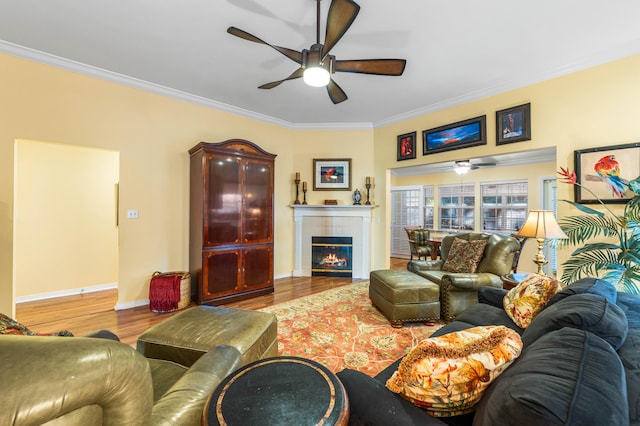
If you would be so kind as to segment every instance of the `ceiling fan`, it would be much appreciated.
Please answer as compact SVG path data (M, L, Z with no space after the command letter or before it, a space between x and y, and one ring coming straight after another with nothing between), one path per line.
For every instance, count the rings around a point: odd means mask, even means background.
M328 13L324 45L320 43L320 0L316 0L317 4L316 37L316 43L309 48L298 51L270 44L251 34L232 26L227 29L228 33L246 40L269 46L300 65L293 73L286 78L261 85L259 89L271 89L286 81L302 77L307 84L318 87L326 86L328 94L333 103L337 104L348 99L346 94L331 77L335 72L347 72L378 75L395 76L402 76L406 63L406 59L372 59L350 60L336 60L335 56L328 54L346 32L354 21L361 7L352 0L332 0Z
M482 167L489 167L496 166L496 162L473 163L469 160L462 160L460 161L455 161L454 166L454 171L458 174L463 175L467 173L471 170L475 170Z

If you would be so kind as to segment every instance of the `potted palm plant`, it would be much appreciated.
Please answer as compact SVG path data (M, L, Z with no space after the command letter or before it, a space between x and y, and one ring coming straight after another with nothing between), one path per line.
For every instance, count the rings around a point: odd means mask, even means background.
M595 197L605 211L598 210L567 200L563 200L580 210L585 215L570 216L559 219L559 224L569 239L558 241L558 246L573 246L577 247L571 254L570 258L563 263L563 272L560 280L566 284L587 276L599 276L615 285L618 290L640 295L640 177L624 184L635 194L625 205L622 214L615 214L588 188L577 182L576 174L561 167L559 174L562 182L579 186ZM599 236L607 242L598 241Z

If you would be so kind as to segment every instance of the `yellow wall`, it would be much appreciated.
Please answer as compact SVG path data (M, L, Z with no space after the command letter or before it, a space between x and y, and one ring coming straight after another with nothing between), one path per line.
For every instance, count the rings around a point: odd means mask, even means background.
M311 158L352 158L354 162L354 181L357 187L368 174L374 177L373 200L378 205L372 227L372 269L387 267L389 254L388 195L390 183L389 169L396 167L396 135L415 130L422 130L483 114L487 115L488 145L426 156L403 162L402 166L557 146L558 165L572 166L573 149L637 142L640 129L637 119L637 95L640 91L640 55L635 56L505 93L372 130L350 131L293 130L86 76L2 54L0 58L2 101L0 105L0 312L12 312L16 292L13 286L13 223L14 141L21 138L120 151L120 177L119 306L125 307L148 297L148 278L153 271L185 269L188 262L188 149L200 141L216 142L232 138L248 139L278 156L276 160L275 215L276 219L275 276L290 274L293 262L292 246L293 219L289 204L294 200L293 175L297 170L311 183ZM533 140L495 147L494 111L531 101ZM311 204L330 197L349 203L351 193L336 191L307 194ZM125 220L122 213L134 208L140 210L140 220ZM559 198L570 198L570 188L559 185ZM559 215L571 213L566 206L560 205Z
M118 251L116 213L116 188L119 168L118 152L24 140L17 140L16 159L14 242L14 274L19 285L16 289L16 297L50 294L64 294L68 290L89 290L93 287L102 288L116 283L118 279Z
M16 139L28 139L111 150L120 152L120 206L118 298L119 307L125 308L148 298L148 280L153 271L186 270L188 265L189 175L187 150L201 141L217 142L232 138L248 139L277 156L275 174L275 276L289 275L293 268L293 223L290 205L294 201L293 173L297 170L311 178L311 155L323 158L342 157L355 159L354 181L372 172L370 143L373 131L318 131L292 130L218 110L132 88L7 55L0 54L2 100L0 104L0 312L14 313L13 300L18 293L14 286L13 250L14 192L14 148ZM309 193L309 199L333 198L348 202L351 193L343 192ZM139 209L140 218L128 221L123 215L129 209Z
M638 98L640 91L640 54L627 58L507 92L376 129L374 133L374 166L377 191L387 193L387 197L378 197L382 204L379 212L388 223L390 207L387 201L390 183L389 170L400 165L404 167L419 164L436 163L503 153L517 152L548 147L556 147L557 163L556 171L560 166L573 168L573 150L637 142L640 138L640 124L637 118L640 110ZM419 147L417 159L396 162L396 136L415 130L421 135L421 131L483 114L487 114L487 145L423 156ZM499 146L495 146L495 111L528 102L531 104L532 140ZM373 269L387 266L390 248L388 244L375 244L372 265ZM373 241L389 241L389 227L375 228ZM558 184L558 198L573 200L572 188L568 185ZM564 203L559 203L558 216L577 214L577 210ZM568 258L569 248L559 251L559 263Z

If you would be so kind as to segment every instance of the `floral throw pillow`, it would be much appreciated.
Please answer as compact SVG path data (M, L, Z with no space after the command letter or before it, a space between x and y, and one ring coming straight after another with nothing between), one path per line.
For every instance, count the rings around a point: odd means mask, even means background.
M544 275L530 274L506 294L503 300L503 306L508 316L520 327L524 329L527 328L533 319L545 306L551 297L555 295L560 289L559 283L556 279Z
M65 330L55 333L39 333L32 331L22 324L4 314L0 313L0 335L6 334L15 335L42 336L74 336L71 332Z
M447 258L442 267L442 271L457 273L475 273L479 263L482 258L487 242L486 240L477 240L467 241L459 238L455 238L450 248Z
M459 415L474 411L484 391L494 379L504 371L508 365L519 356L522 348L522 341L516 332L504 326L479 326L421 341L403 358L398 369L386 383L387 388L429 412L432 416L443 417Z

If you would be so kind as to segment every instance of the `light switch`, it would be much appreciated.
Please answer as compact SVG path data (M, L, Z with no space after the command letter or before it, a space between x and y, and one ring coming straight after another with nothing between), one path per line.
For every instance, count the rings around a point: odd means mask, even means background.
M127 213L127 218L130 219L137 219L139 215L138 212L137 208L136 210L128 210Z

